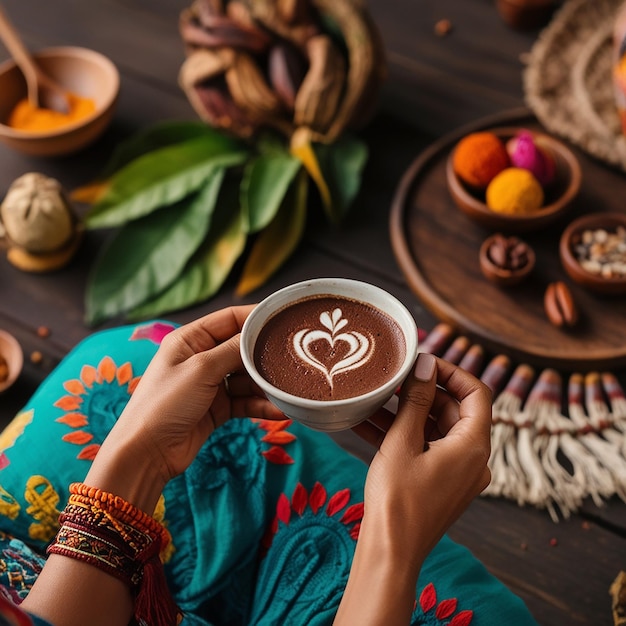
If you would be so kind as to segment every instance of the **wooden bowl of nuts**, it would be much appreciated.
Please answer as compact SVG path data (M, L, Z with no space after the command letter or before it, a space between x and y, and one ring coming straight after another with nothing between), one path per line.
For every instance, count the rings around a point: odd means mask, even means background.
M485 239L479 250L479 259L481 270L485 277L492 282L500 286L512 286L518 284L528 277L535 265L535 253L531 246L517 237L513 236L506 237L499 232Z
M560 257L564 269L572 280L589 290L601 294L626 294L626 213L598 212L587 214L573 221L562 233L559 246Z
M21 372L23 365L23 354L21 346L14 336L4 330L0 330L0 393L9 388L15 381Z
M549 135L521 128L497 128L467 135L460 140L450 154L446 167L447 186L453 200L460 210L473 220L490 229L509 234L535 231L560 218L570 207L572 201L579 192L582 175L578 159L566 144Z

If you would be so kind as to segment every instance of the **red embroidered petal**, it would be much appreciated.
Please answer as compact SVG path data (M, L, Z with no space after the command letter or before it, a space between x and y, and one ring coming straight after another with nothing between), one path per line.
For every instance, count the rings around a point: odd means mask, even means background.
M469 626L473 618L473 611L469 610L464 610L459 613L449 622L448 626Z
M100 448L100 444L91 444L86 446L85 446L77 456L78 459L84 460L88 460L92 461L95 459L96 455Z
M277 506L277 516L280 521L287 525L289 524L291 513L291 506L289 500L285 494L281 494L278 501Z
M98 373L103 381L110 382L114 381L116 370L116 366L112 358L108 356L103 357L98 366Z
M269 432L274 432L284 430L292 424L292 420L287 419L283 420L271 420L262 419L258 420L254 420L258 425L258 427Z
M81 370L80 379L84 383L86 387L91 388L96 380L97 378L97 374L96 370L93 366L89 365L84 365Z
M118 368L117 373L117 380L119 385L122 386L127 383L132 379L132 366L129 361Z
M356 541L358 538L360 530L361 524L360 522L356 524L355 525L350 532L350 537Z
M326 510L328 516L332 516L346 506L350 498L350 490L346 488L335 493L330 499Z
M272 444L285 445L292 442L292 441L296 440L296 436L286 431L282 430L283 431L271 431L266 434L262 439L263 442L271 443Z
M294 462L293 458L288 454L284 450L284 449L278 446L273 446L269 450L263 451L262 454L268 461L277 464L293 464Z
M65 424L73 428L78 428L84 426L88 424L88 419L84 414L77 412L71 412L73 413L68 413L56 419L55 421Z
M295 512L301 517L307 505L308 498L308 494L306 490L302 484L298 483L295 488L292 498L292 507Z
M82 402L82 398L77 396L63 396L52 405L56 407L60 408L66 411L74 411L80 408Z
M74 431L70 433L63 435L62 440L68 442L79 445L82 445L87 443L93 439L93 435L84 431L78 430L80 431Z
M141 379L141 376L137 376L130 381L128 385L128 390L129 394L132 394L137 386L137 385Z
M364 509L364 503L359 503L351 506L347 509L340 520L343 523L347 525L353 522L362 520Z
M324 504L326 502L327 494L326 490L322 484L318 482L316 482L311 492L309 499L309 505L315 515L318 511Z
M64 389L69 393L73 395L85 395L85 388L83 384L80 380L74 379L66 381L63 385Z
M419 599L420 605L422 609L425 613L431 610L435 605L437 600L436 597L436 591L433 583L429 583L423 590L421 594Z
M1 452L3 453L0 453L0 470L4 469L10 465L10 462L5 452Z
M456 610L458 602L456 598L443 600L438 606L436 610L435 615L438 619L444 619L450 617Z

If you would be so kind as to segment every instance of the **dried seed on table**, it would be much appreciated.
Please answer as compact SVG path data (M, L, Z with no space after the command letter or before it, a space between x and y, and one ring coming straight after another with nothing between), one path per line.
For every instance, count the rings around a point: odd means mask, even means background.
M36 364L41 363L43 359L43 354L39 351L33 351L30 356L30 359L32 363Z
M435 33L439 36L444 36L450 33L452 29L452 24L450 20L446 19L442 19L437 21L435 25Z
M578 320L578 313L571 292L566 284L561 281L557 281L549 284L545 292L544 299L544 306L547 317L552 324L558 327L573 327Z

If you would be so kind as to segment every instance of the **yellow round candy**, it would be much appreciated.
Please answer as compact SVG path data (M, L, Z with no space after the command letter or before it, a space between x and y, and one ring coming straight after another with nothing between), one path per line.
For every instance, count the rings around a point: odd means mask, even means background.
M525 215L535 213L542 207L544 200L544 194L543 189L538 181L532 173L526 169L510 167L499 173L490 183L486 191L486 202L489 209L497 213Z

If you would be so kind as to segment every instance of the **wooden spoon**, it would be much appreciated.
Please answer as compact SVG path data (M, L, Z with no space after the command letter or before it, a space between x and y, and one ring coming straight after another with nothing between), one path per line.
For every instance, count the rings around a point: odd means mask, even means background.
M28 98L31 106L51 109L63 113L69 113L70 107L67 91L41 70L26 48L17 32L0 6L0 36L15 62L24 75L27 85Z

